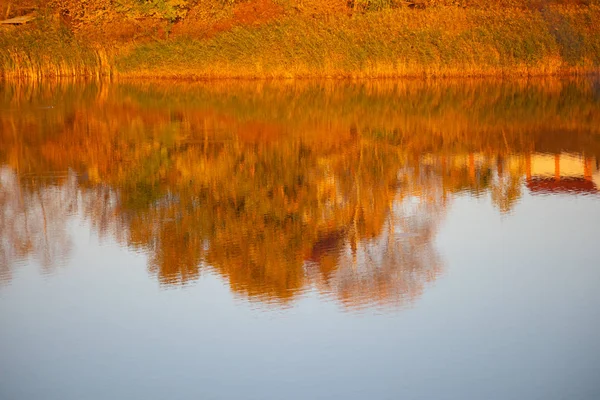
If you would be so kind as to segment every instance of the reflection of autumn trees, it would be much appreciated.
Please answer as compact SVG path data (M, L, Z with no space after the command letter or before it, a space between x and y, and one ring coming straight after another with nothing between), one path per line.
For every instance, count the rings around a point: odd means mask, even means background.
M20 181L14 172L7 168L0 168L0 280L10 277L10 266L19 260L31 255L35 257L44 269L49 269L65 260L71 246L70 236L67 231L68 216L74 211L74 201L76 201L76 188L68 179L63 185L57 186L52 184L40 185L41 179L54 180L52 176L40 176Z
M397 185L388 198L383 220L377 222L377 226L368 235L362 235L352 232L345 241L334 248L337 258L331 261L329 252L324 252L317 258L310 258L307 266L313 282L325 292L334 295L349 307L358 307L366 305L387 305L391 303L399 305L411 302L421 294L425 283L433 281L441 273L442 264L433 244L437 224L442 215L445 200L441 189L440 180L433 170L404 167L397 171ZM322 268L329 262L335 268Z
M547 116L552 124L570 132L574 151L593 148L588 134L597 116L593 107L583 101L587 88L564 86L541 88L492 86L490 94L484 86L442 87L321 85L241 88L195 85L174 92L166 86L107 85L67 86L52 89L13 87L3 90L5 108L20 111L0 113L0 163L4 164L0 192L2 243L0 265L5 276L18 260L33 255L50 266L69 252L68 216L77 211L101 234L148 254L148 268L164 284L181 284L197 278L204 269L211 269L226 277L234 291L260 299L286 301L312 286L351 306L410 302L441 272L442 264L433 244L437 225L453 192L489 195L502 212L509 211L520 195L524 164L508 155L536 151L536 145L563 147L549 139L539 140L545 129L540 118ZM571 115L563 111L562 93L578 89L579 96L569 95ZM578 125L572 122L573 111L589 116ZM518 110L529 103L533 116ZM459 107L471 105L469 114Z

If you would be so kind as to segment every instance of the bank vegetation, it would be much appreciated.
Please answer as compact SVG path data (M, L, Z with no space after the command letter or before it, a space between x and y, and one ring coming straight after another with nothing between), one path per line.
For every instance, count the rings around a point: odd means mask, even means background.
M600 0L409 0L91 0L10 0L0 5L0 17L4 20L21 16L35 16L32 21L22 25L0 24L0 76L6 78L54 76L104 76L171 78L264 78L337 77L356 78L451 76L521 76L596 73L600 67Z

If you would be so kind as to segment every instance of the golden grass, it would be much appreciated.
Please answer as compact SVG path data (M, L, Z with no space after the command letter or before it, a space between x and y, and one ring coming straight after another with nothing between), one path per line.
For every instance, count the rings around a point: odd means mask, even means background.
M109 49L96 38L86 40L55 24L6 30L0 38L0 77L81 76L98 76L110 74L124 77L206 79L238 78L253 79L276 78L381 78L404 77L515 76L582 74L600 71L600 23L600 5L596 2L586 6L570 5L551 5L540 9L516 6L483 8L435 7L419 10L403 8L353 14L335 13L314 15L304 12L295 13L277 3L277 12L270 13L267 0L261 0L265 17L251 17L238 10L231 13L223 20L215 21L200 33L193 33L190 20L180 24L188 28L178 30L176 23L172 38L125 42Z
M44 77L99 77L110 73L110 68L107 51L104 47L77 39L69 30L50 21L41 19L33 26L3 28L0 32L0 78L21 78L38 79Z

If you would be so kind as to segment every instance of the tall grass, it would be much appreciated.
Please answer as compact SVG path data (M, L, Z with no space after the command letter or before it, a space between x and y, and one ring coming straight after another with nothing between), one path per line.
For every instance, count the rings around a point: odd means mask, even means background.
M600 21L600 8L592 6L583 8L553 7L546 14L537 10L512 8L484 10L443 7L424 10L397 9L359 14L352 17L338 16L325 19L286 17L261 26L237 27L207 39L180 38L132 47L116 59L115 67L119 74L135 76L216 78L315 77L378 77L423 76L543 75L597 71L600 66L600 26L592 21Z
M48 20L41 18L30 26L24 26L3 28L0 34L0 78L21 78L38 79L42 77L93 77L109 74L110 68L106 49L77 39L66 27L55 24Z
M107 51L101 37L84 40L65 27L41 19L36 26L6 29L0 33L0 77L97 76L108 74L126 77L209 78L275 78L330 77L365 78L448 76L525 76L585 73L600 70L600 5L596 0L587 6L547 3L542 7L508 5L504 7L469 7L437 6L424 9L390 8L385 0L355 0L355 6L368 11L319 15L294 12L292 8L270 20L251 19L243 23L220 24L228 28L201 35L181 35L165 39L120 42L115 50ZM265 0L261 4L267 8L269 3Z

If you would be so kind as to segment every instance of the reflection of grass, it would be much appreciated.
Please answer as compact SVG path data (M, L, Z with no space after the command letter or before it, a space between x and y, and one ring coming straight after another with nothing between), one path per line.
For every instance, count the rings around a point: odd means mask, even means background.
M0 157L5 159L15 132L26 129L31 133L24 138L30 141L36 139L30 126L40 126L39 138L47 137L47 132L65 126L83 130L88 123L95 132L111 131L119 127L119 137L133 140L152 140L152 145L130 154L126 162L143 162L144 168L154 175L163 167L161 149L168 151L177 146L198 146L214 153L231 141L277 140L288 135L300 135L308 141L316 140L331 149L359 134L366 140L383 140L390 145L423 151L479 151L494 150L529 151L533 140L543 143L543 148L586 149L600 155L597 138L600 133L600 113L596 79L578 78L567 80L517 80L506 82L477 80L399 81L368 81L357 83L330 81L287 81L275 82L253 81L223 81L215 83L130 82L113 85L97 84L74 86L62 82L59 86L41 85L32 91L24 90L23 85L6 85L1 108L9 109L18 104L32 104L19 115L7 113L0 117L0 140L7 145L0 149ZM44 113L47 122L40 124L41 111L35 107L46 104L63 104L52 113ZM116 168L117 163L107 163L106 169ZM81 143L81 148L85 151L88 143ZM44 96L43 102L31 100Z
M127 96L144 108L155 110L210 110L234 117L239 121L260 121L282 125L291 124L303 131L312 126L343 122L344 126L356 125L360 129L374 128L373 134L378 134L378 129L405 131L410 125L416 128L418 123L422 123L421 127L449 132L469 127L485 133L500 127L507 130L529 127L551 126L598 131L598 102L595 97L594 80L581 79L577 81L542 80L534 82L516 81L503 83L482 81L410 82L367 82L351 84L324 81L287 84L257 82L209 84L202 83L177 85L156 83L128 83L120 86L121 96Z

